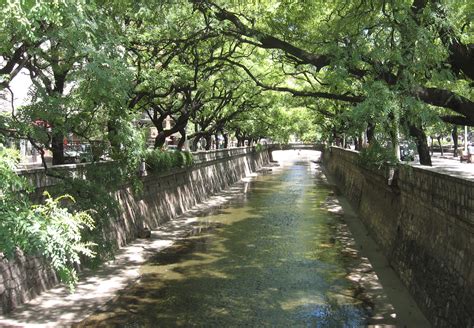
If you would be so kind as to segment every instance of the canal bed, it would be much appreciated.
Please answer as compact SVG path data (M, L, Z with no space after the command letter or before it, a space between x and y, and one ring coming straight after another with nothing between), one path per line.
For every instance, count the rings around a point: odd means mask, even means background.
M105 307L78 325L143 327L198 326L249 326L356 327L378 324L390 325L427 326L426 321L409 297L397 283L396 278L387 278L388 286L383 287L378 275L390 269L382 266L381 273L359 250L367 241L355 241L348 227L348 218L354 218L353 214L344 213L340 203L318 164L310 162L314 153L307 151L280 152L281 166L240 184L241 191L227 203L210 211L203 211L191 234L153 256L141 269L141 278L125 289ZM363 230L360 238L365 239Z

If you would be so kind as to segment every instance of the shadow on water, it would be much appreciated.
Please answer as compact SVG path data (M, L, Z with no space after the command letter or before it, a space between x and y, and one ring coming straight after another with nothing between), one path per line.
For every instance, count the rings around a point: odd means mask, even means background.
M173 326L300 326L323 327L356 327L366 325L372 313L373 305L363 289L352 279L348 279L351 271L360 261L350 250L350 237L344 229L340 217L321 208L330 193L328 187L322 184L317 172L311 172L307 163L296 163L287 169L262 176L250 183L248 194L235 200L213 212L200 218L200 223L190 235L154 256L142 269L141 278L123 291L103 309L76 326L164 327Z

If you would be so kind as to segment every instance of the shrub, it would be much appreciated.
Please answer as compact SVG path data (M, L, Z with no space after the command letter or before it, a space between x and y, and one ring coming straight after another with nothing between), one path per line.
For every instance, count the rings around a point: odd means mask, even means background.
M359 161L363 166L368 167L380 169L384 165L388 164L391 165L395 165L398 161L391 147L383 147L377 142L373 142L369 147L362 149L360 153Z
M162 151L160 155L161 157L161 167L163 171L166 171L174 167L174 160L172 155L170 152L166 151Z
M84 242L81 234L83 230L88 229L92 230L94 227L94 222L91 216L85 212L78 212L72 213L59 205L65 200L76 202L71 196L65 195L54 199L45 191L46 200L44 204L40 205L33 205L30 214L30 222L25 222L25 231L29 235L30 243L29 250L37 251L50 260L51 265L58 274L61 280L67 284L71 290L78 280L74 264L79 264L81 255L88 257L96 256L92 248L95 244L91 242Z
M58 197L65 193L72 196L77 202L68 202L68 208L73 211L79 212L94 208L95 212L89 212L94 220L95 229L91 230L87 229L83 230L82 235L83 239L97 244L95 248L97 254L94 258L84 257L81 263L88 267L96 267L105 261L113 259L117 246L114 240L109 239L105 231L109 230L110 224L114 218L118 217L120 207L119 203L113 196L112 192L118 189L126 183L130 182L130 178L124 179L121 168L116 166L112 163L89 164L85 167L84 176L64 178L62 181L51 187L49 191L53 197Z
M174 151L172 154L174 158L174 167L178 167L181 168L185 166L186 158L182 151Z
M193 158L191 152L175 151L167 151L160 149L155 149L147 152L145 159L145 161L149 169L153 172L161 172L166 171L173 168L179 168L191 166L193 163Z
M145 161L149 169L154 172L164 171L168 169L170 166L168 155L166 152L160 149L155 149L157 150L151 150L147 152L145 159Z
M191 152L186 151L184 152L183 153L185 157L185 166L192 166L194 164L194 160L193 156Z

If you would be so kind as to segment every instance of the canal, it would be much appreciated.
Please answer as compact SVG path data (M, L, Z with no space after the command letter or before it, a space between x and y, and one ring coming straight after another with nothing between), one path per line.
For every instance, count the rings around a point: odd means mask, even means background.
M318 165L309 161L312 154L308 152L291 152L293 159L238 185L241 191L224 205L202 214L193 232L163 251L154 255L142 268L140 279L121 291L117 297L77 326L159 327L192 326L232 327L236 326L321 327L358 327L370 324L397 324L397 312L385 292L370 262L358 252L355 241L339 209L337 198Z

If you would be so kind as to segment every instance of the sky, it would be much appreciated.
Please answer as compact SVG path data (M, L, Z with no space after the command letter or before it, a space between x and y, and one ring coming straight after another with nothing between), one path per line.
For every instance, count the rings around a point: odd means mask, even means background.
M28 103L28 91L32 84L29 76L27 70L22 70L10 83L10 87L14 94L14 104L15 108L17 108ZM11 93L7 90L2 90L2 96L0 99L0 111L11 111Z

